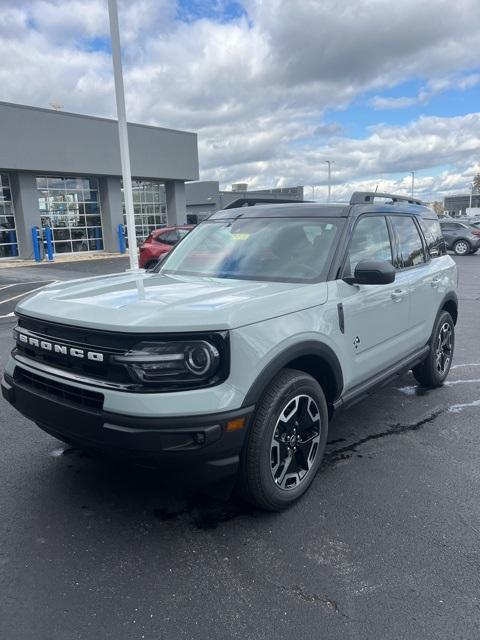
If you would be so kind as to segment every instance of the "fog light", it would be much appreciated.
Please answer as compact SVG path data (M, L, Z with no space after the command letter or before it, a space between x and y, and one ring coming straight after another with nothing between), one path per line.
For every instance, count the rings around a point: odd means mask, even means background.
M193 438L196 444L200 444L200 445L205 443L205 433L201 432L198 432L194 434Z

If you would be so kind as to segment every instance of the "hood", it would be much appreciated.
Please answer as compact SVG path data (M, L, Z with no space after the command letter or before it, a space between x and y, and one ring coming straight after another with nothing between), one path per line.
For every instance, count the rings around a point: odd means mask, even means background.
M167 275L142 272L90 278L51 284L32 296L21 301L16 308L19 313L45 320L112 331L155 332L218 330L231 329L322 304L327 300L327 283L313 284L299 284Z

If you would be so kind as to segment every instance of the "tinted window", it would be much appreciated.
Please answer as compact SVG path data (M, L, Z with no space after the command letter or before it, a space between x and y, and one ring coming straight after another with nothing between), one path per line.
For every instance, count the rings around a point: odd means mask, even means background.
M157 241L165 244L174 245L178 240L177 235L175 230L167 232L158 235L156 239L157 239Z
M463 225L459 223L444 223L443 225L442 223L442 228L446 230L458 230L464 228L464 225Z
M353 275L356 265L363 260L371 260L386 261L392 263L392 254L390 240L386 221L383 216L368 216L360 219L354 229L349 247L347 261L344 273L347 275Z
M390 217L393 226L397 242L398 250L398 254L395 266L398 268L408 268L425 262L424 252L421 237L413 219L408 216L403 217L395 216Z
M440 223L436 220L420 219L420 225L424 234L429 252L433 256L446 254L445 246L440 225Z

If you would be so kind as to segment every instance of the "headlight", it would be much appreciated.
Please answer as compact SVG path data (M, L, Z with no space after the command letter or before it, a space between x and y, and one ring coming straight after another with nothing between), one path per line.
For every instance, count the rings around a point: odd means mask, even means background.
M211 334L204 339L170 340L155 342L140 342L128 352L120 356L114 356L114 361L125 366L134 380L146 386L154 386L160 389L185 388L194 388L216 384L224 380L228 374L228 354L226 340L226 335L216 334Z

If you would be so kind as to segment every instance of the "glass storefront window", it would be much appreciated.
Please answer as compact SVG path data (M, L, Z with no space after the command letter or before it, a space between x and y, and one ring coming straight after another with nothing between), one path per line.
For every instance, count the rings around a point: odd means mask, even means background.
M166 207L166 197L164 183L154 181L132 180L132 186L136 235L137 241L137 245L141 244L152 231L167 224ZM124 223L126 227L125 205L123 205L124 219Z
M15 220L12 200L10 180L8 173L0 173L0 258L14 257L18 256L18 251Z
M50 226L52 230L54 249L55 253L70 253L82 251L97 251L103 249L103 234L101 218L101 210L97 179L73 176L37 176L36 181L39 194L38 199L42 227Z

